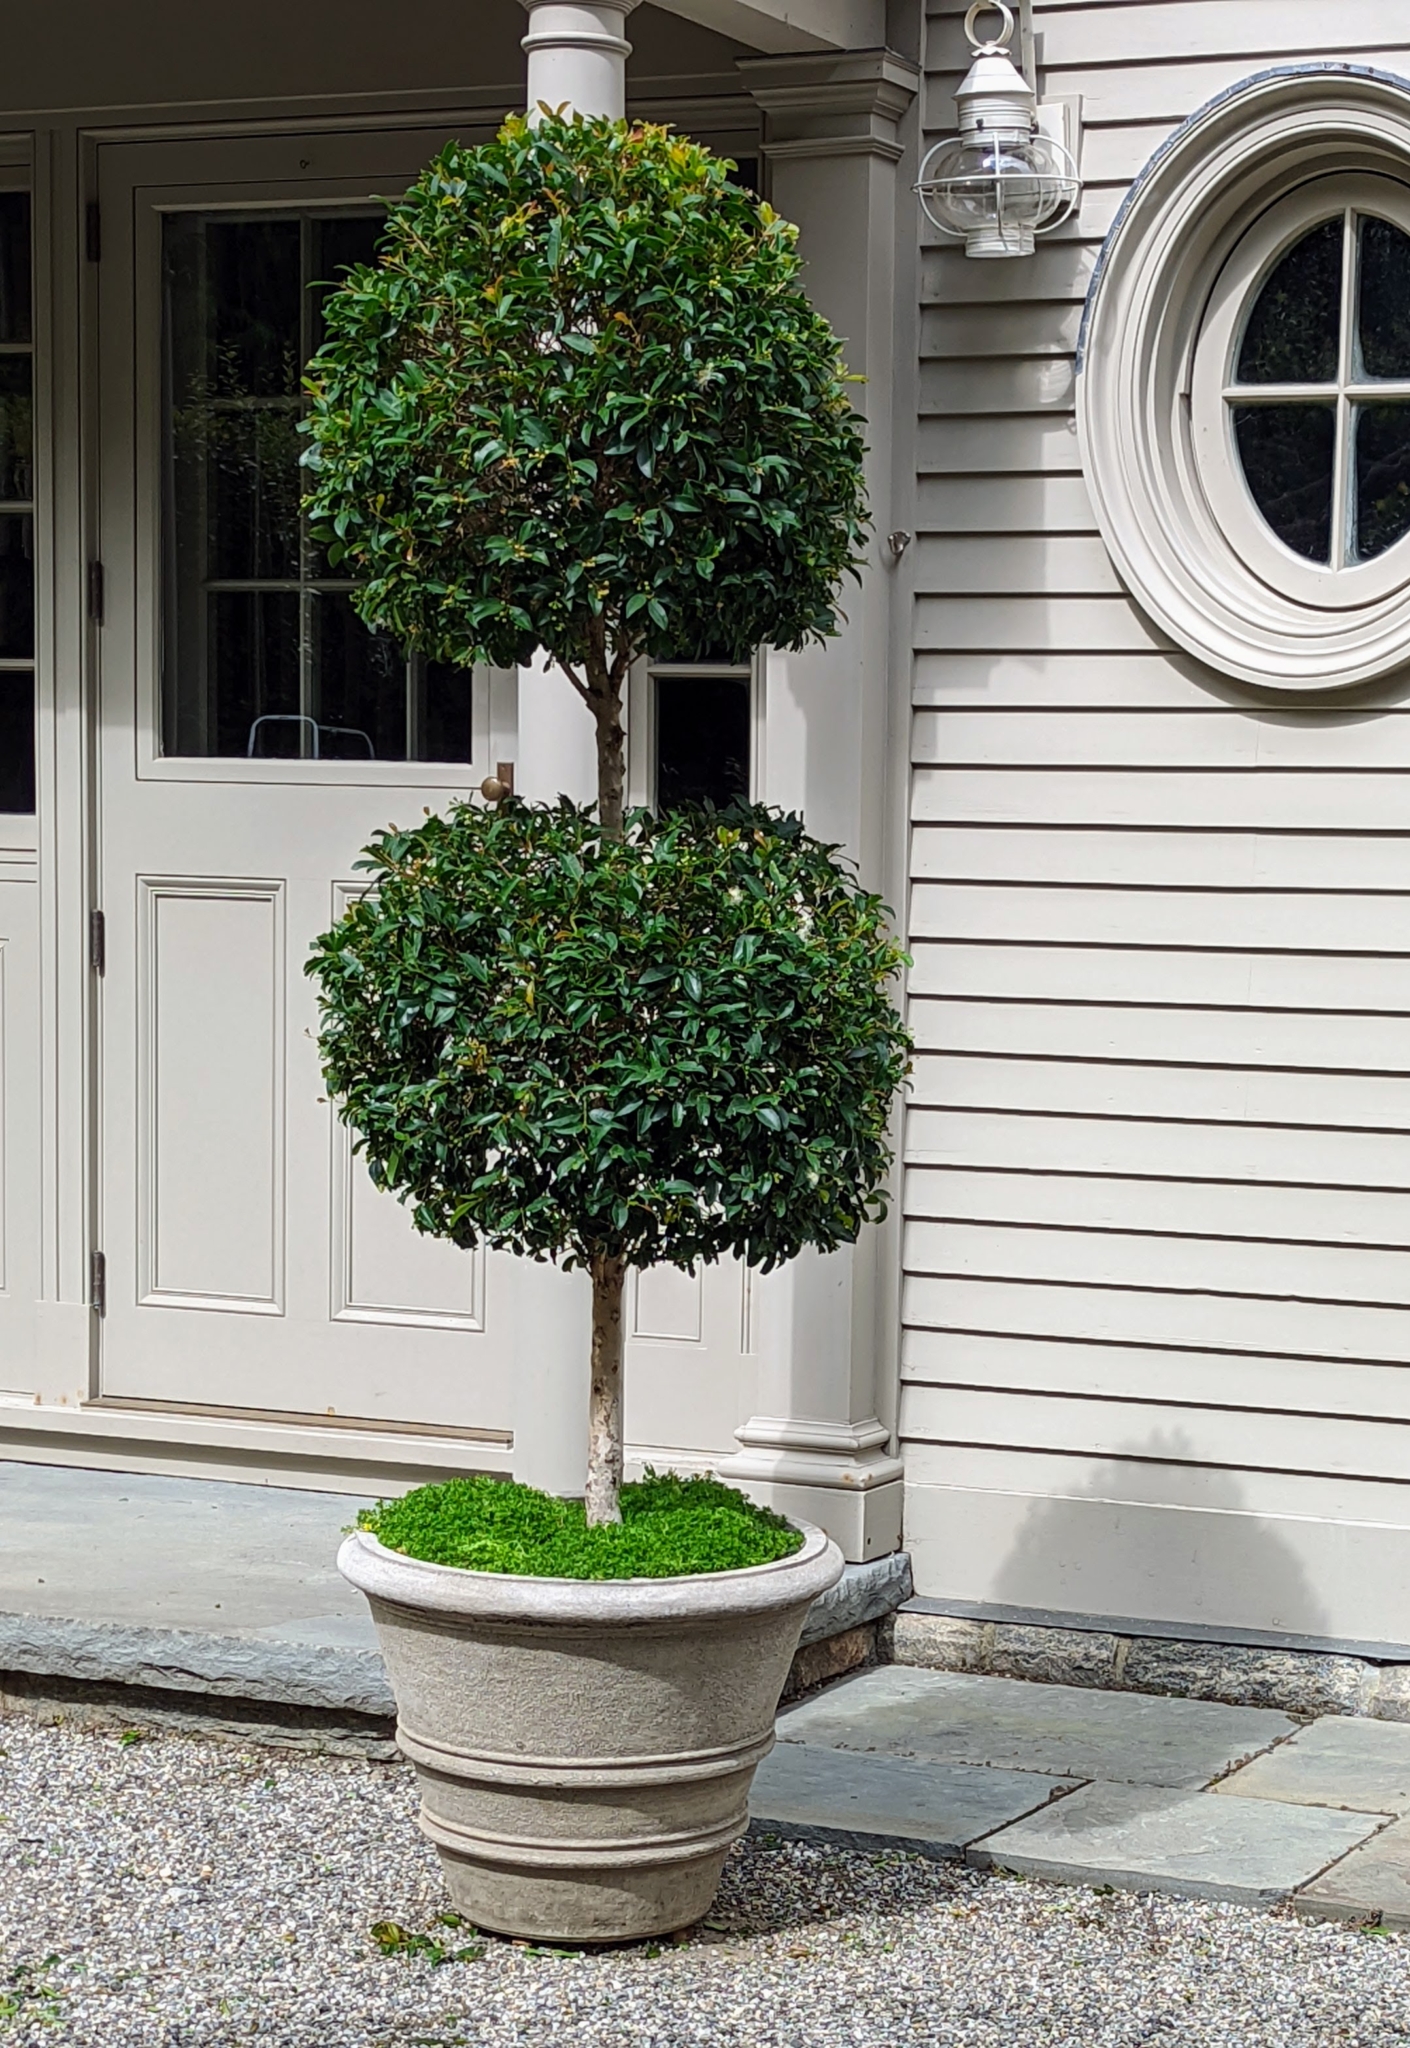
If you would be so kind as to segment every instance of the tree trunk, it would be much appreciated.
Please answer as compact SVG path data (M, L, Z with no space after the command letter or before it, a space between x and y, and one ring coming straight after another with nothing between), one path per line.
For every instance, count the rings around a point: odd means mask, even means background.
M620 687L609 684L603 694L595 695L594 706L597 751L599 816L605 836L610 839L622 839L625 789L625 750L621 712Z
M622 1368L623 1362L623 1300L626 1263L619 1255L597 1254L591 1262L593 1301L589 1435L585 1504L587 1522L591 1526L621 1522L620 1493L623 1470Z

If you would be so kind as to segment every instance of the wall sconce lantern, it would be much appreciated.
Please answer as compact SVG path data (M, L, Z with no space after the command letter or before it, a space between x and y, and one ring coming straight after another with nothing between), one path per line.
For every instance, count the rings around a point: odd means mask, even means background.
M990 259L1032 255L1036 234L1056 227L1071 216L1081 195L1081 183L1072 151L1041 127L1035 92L1007 54L1015 20L1004 0L975 0L963 23L975 58L956 95L960 133L935 145L925 156L915 189L927 218L943 233L964 240L967 257ZM976 35L976 19L991 12L1002 17L998 36L982 42Z

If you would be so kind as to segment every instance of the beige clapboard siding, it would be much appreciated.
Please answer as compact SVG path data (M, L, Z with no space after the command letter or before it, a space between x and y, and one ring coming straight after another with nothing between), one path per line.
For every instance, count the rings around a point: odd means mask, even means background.
M1402 1017L1266 1011L1060 1003L1035 1004L921 997L913 1002L910 1022L917 1044L924 1052L1029 1056L1053 1059L1175 1063L1313 1071L1331 1065L1331 1070L1395 1075L1405 1071L1407 1026Z
M1399 1258L1410 1245L1410 1195L1384 1191L1156 1177L1063 1174L913 1165L906 1170L905 1212L914 1219L986 1220L992 1222L1161 1233L1182 1237L1239 1239L1393 1249Z
M1336 1019L1339 1014L1360 1012L1398 1014L1410 1013L1410 962L1399 956L1344 956L1331 965L1324 954L1299 954L1134 950L1096 945L1066 946L1028 942L1001 943L990 932L983 943L913 941L909 988L915 996L968 994L1001 998L1308 1011Z
M907 1271L918 1276L1022 1281L1193 1294L1206 1293L1289 1302L1351 1303L1403 1311L1410 1307L1410 1278L1404 1253L1396 1249L1315 1245L1248 1239L986 1222L913 1219L906 1227L904 1253Z
M1402 709L1383 709L1371 717L1306 706L1264 711L1255 720L1237 708L1201 700L1178 712L1074 708L1060 725L1061 752L1053 753L1054 721L1022 713L966 707L916 710L911 758L916 762L1018 767L1043 765L1106 768L1143 768L1156 761L1164 767L1303 769L1319 774L1334 758L1339 772L1403 770L1410 765L1410 714ZM1049 584L1093 575L1091 556L1099 543L1076 537L1041 538L1002 536L988 542L936 540L922 544L922 553L952 549L962 567L982 579L984 550L1023 562L1032 551L1034 578L1040 573L1037 558L1049 551Z
M1046 415L1025 414L990 418L985 416L920 418L917 433L917 464L919 474L966 475L985 469L995 474L1011 471L1075 474L1080 469L1074 417L1070 414Z
M924 477L918 485L916 513L919 532L925 534L993 536L1002 533L1050 534L1095 534L1095 523L1084 481L1079 475L1019 475L1007 476Z
M1402 0L1362 0L1329 16L1326 0L1206 0L1073 0L1073 5L1045 0L1035 11L1035 25L1041 30L1044 70L1069 69L1077 65L1134 67L1204 56L1243 63L1245 73L1291 56L1316 55L1348 59L1405 42L1406 26ZM966 9L958 0L931 0L927 58L932 71L965 69L967 50L962 25Z
M1069 302L1017 302L998 307L983 305L945 305L924 309L921 325L921 356L926 359L973 359L996 354L1018 357L1071 356L1076 344L1082 311L1080 304Z
M1407 1366L1369 1362L1311 1360L1249 1354L1237 1380L1231 1375L1227 1356L1213 1352L1022 1338L985 1332L909 1330L903 1345L903 1376L914 1385L936 1388L967 1387L1014 1394L1073 1395L1089 1399L1160 1401L1222 1409L1233 1407L1405 1422L1410 1415L1406 1397Z
M1103 543L1098 536L951 534L921 537L916 544L916 576L928 594L986 593L1000 598L1014 588L1057 595L1116 595L1121 590ZM947 731L944 739L945 753L930 758L955 758Z
M1248 1123L1322 1132L1380 1132L1410 1134L1410 1073L1393 1076L1266 1069L1127 1065L1090 1059L1073 1061L919 1053L914 1062L910 1098L916 1109L995 1109L1044 1114L1129 1118L1167 1117L1186 1123Z
M1056 357L980 358L922 363L920 377L920 409L923 414L1071 412L1074 404L1074 371L1071 356Z
M1243 709L1232 683L1221 683L1186 657L1172 653L1075 652L920 650L914 659L913 700L917 707L1028 710L1049 719L1057 710L1169 710L1187 712L1194 707ZM924 478L920 489L966 490L970 478ZM1064 476L1022 478L1024 485L1039 483L1059 488L1081 480Z
M977 940L1001 936L1012 940L1112 946L1350 953L1410 954L1410 895L1227 889L1222 891L1053 885L917 882L913 886L910 929L914 937Z
M1013 302L1084 302L1100 251L1100 236L1086 239L1049 239L1039 246L1032 257L1021 262L991 264L971 261L952 246L938 242L921 245L919 298L922 306L976 304L1000 306Z
M903 1408L911 1546L920 1590L1095 1612L1213 1618L1410 1642L1410 1595L1376 1586L1387 1554L1410 1561L1410 717L1390 687L1339 708L1259 700L1181 654L1124 596L1097 541L1073 430L1071 357L1099 244L1129 182L1191 111L1255 70L1312 56L1410 71L1410 19L1401 0L1378 0L1333 24L1319 0L1035 0L1045 94L1082 96L1085 194L1081 216L1026 263L976 265L921 231L920 415L917 439L910 996L918 1050L905 1125ZM965 61L962 0L931 0L922 124L945 134Z
M1401 1364L1410 1353L1410 1309L1292 1299L1269 1300L1212 1292L1180 1292L978 1277L909 1275L902 1286L902 1321L929 1329L973 1329L1031 1337L1207 1349L1239 1356L1252 1352L1327 1359L1350 1359Z
M901 1427L909 1440L1034 1449L1103 1458L1129 1455L1134 1441L1178 1431L1182 1454L1207 1465L1410 1481L1410 1423L1381 1418L1369 1421L1195 1407L1034 1395L1017 1398L980 1390L923 1388L908 1384L902 1392Z
M1237 1472L1188 1457L1179 1412L1171 1410L1162 1425L1153 1429L1132 1427L1120 1453L1111 1459L1042 1446L934 1445L918 1439L906 1476L913 1487L950 1486L982 1495L1010 1491L1053 1499L1142 1504L1191 1511L1207 1510L1371 1524L1375 1545L1367 1560L1367 1570L1380 1572L1380 1548L1397 1527L1408 1534L1405 1483L1381 1478L1310 1472L1278 1473L1251 1466ZM1234 1571L1249 1567L1237 1527L1230 1534L1229 1568ZM1152 1616L1153 1606L1106 1607L1105 1612ZM983 1537L967 1526L959 1532L965 1552ZM1344 1632L1397 1640L1396 1634L1366 1628ZM984 1563L1001 1566L1007 1553L1000 1545ZM1179 1543L1179 1522L1158 1540ZM1189 1608L1171 1618L1191 1619ZM1343 1545L1345 1529L1331 1533ZM1398 1640L1410 1643L1410 1628ZM1055 1599L1034 1604L1062 1605Z
M913 1164L946 1164L1068 1174L1161 1175L1181 1178L1402 1191L1410 1187L1410 1149L1400 1131L1308 1128L1235 1121L1209 1123L1166 1116L1062 1113L987 1106L979 1109L912 1107L906 1121L906 1158Z
M916 603L915 647L1003 651L1013 650L1144 651L1169 647L1169 641L1122 597L1067 598L1024 595L1005 595L1001 603L987 597L919 596Z
M918 822L1008 822L1023 824L1142 826L1185 828L1405 833L1410 827L1410 784L1403 772L1342 771L1329 744L1327 767L1317 772L1261 768L1255 772L1119 767L1106 771L1081 767L1045 769L920 766L912 774L913 816ZM1052 721L1054 753L1070 748L1066 719ZM1388 849L1388 872L1399 873L1398 852Z
M933 823L916 828L912 849L911 874L925 881L995 881L1055 884L1113 883L1148 888L1330 890L1393 894L1410 887L1410 860L1402 876L1395 849L1382 837L1349 834L1140 831L1082 827L1059 831L1013 826L950 826Z

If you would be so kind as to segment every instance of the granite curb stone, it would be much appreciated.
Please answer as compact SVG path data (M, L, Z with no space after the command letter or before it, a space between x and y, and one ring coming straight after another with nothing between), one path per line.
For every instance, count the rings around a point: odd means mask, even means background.
M892 1655L897 1663L916 1668L1008 1676L1044 1682L1273 1709L1304 1717L1332 1714L1410 1722L1410 1664L1382 1663L1340 1651L1268 1647L1041 1625L901 1609L891 1625Z
M379 1655L374 1651L322 1647L254 1636L157 1629L17 1614L0 1614L0 1670L107 1685L124 1685L185 1693L199 1693L384 1717L395 1714L395 1702Z

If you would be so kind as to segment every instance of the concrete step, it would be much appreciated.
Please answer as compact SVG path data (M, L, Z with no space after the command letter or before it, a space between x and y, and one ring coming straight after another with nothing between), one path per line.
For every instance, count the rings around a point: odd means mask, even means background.
M50 1700L101 1720L145 1715L175 1726L202 1725L284 1737L325 1747L387 1747L396 1710L365 1601L335 1570L338 1542L370 1499L297 1489L10 1462L0 1464L0 1697L28 1706ZM863 1661L874 1648L875 1625L910 1594L909 1561L901 1553L849 1569L809 1615L794 1673L800 1685L815 1684Z

